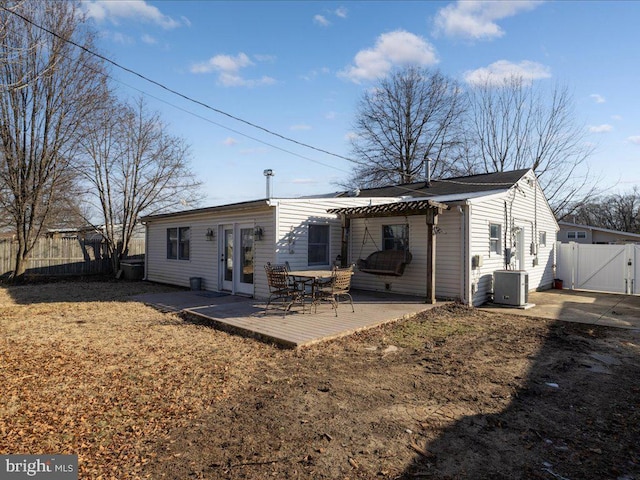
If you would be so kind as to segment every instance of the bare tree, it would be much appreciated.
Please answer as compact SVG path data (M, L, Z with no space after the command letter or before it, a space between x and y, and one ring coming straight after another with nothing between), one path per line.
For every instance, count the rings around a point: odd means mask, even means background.
M101 63L84 51L70 44L69 39L91 49L93 36L84 26L77 3L48 0L25 0L21 2L0 2L0 203L15 229L17 242L16 264L12 277L19 278L25 273L27 258L40 234L55 220L60 206L69 200L73 184L73 176L67 167L75 152L78 138L78 129L93 106L94 94L99 80L95 73L101 69Z
M469 92L470 102L470 149L476 160L476 171L494 172L528 168L533 168L555 213L564 211L580 197L587 198L594 193L594 179L589 177L587 161L594 147L586 141L586 130L575 120L572 98L566 88L555 87L548 96L531 84L526 83L521 77L514 76L497 85L489 82L471 88Z
M354 126L355 135L352 141L352 150L357 163L351 176L345 186L373 187L394 183L409 183L423 177L423 162L428 157L432 159L432 171L435 176L446 176L452 173L458 173L456 160L460 154L459 149L465 145L462 139L462 121L465 108L464 97L457 83L437 71L431 71L411 66L403 69L380 81L376 88L364 93L359 105Z
M144 100L140 99L133 106L115 102L94 112L82 142L83 158L77 167L88 185L87 196L103 225L102 230L114 271L118 271L121 259L127 256L131 240L140 216L178 209L198 201L200 184L188 167L189 151L183 140L170 134L158 113L149 112Z
M571 215L566 215L562 220L568 220L580 224L609 229L633 233L640 233L640 191L638 187L634 187L631 192L623 194L615 194L602 197L588 202L584 202L577 206Z

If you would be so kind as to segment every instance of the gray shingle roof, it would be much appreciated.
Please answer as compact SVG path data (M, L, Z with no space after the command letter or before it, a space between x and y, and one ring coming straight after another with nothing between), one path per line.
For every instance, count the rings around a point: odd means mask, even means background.
M358 197L397 197L401 196L420 197L431 197L435 196L465 194L509 189L519 181L530 169L517 170L443 179L432 180L430 188L426 186L424 181L407 184L365 189L360 190Z

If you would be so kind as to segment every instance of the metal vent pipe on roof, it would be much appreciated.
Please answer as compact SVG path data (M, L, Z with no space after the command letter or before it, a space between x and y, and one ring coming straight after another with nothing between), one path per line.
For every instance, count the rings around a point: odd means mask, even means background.
M271 177L275 175L275 172L271 169L266 169L262 172L266 178L266 198L269 199L271 198Z
M426 177L425 186L427 188L431 187L431 158L426 156L425 161L425 179Z

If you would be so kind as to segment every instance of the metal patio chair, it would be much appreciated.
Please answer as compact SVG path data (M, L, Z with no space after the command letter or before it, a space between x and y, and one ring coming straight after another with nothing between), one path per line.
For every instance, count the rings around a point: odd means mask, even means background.
M353 265L345 268L334 268L332 276L330 280L316 285L313 302L316 313L317 311L317 304L321 301L329 301L334 309L336 318L338 316L337 312L341 297L347 297L352 307L352 312L355 312L352 297L350 293L351 281L353 274Z
M304 286L301 287L288 273L288 268L284 265L272 265L268 263L265 267L268 282L269 292L269 296L268 301L265 307L265 314L273 301L280 301L284 311L284 317L295 303L301 303L304 312L305 305L304 301L305 297L305 291Z

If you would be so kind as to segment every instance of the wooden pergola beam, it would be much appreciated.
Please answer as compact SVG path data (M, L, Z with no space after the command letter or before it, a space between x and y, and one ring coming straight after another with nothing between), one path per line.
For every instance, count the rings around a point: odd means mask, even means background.
M402 202L362 207L350 207L331 209L327 212L334 213L341 215L342 226L341 265L346 266L348 254L348 240L346 232L350 226L352 218L379 218L399 216L409 216L424 215L426 220L428 245L427 250L426 283L426 303L436 304L435 288L436 284L436 242L435 227L440 213L449 207L442 203L428 200L413 202Z

